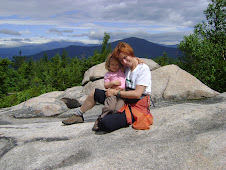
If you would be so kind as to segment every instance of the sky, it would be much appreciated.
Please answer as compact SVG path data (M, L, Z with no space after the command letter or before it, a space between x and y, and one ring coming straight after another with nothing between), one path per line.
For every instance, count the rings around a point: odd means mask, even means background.
M205 16L203 12L208 6L209 0L53 0L0 0L0 47L14 47L32 44L40 44L55 41L64 41L81 42L87 44L99 44L103 41L104 31L110 35L110 42L126 38L133 37L142 38L154 43L169 45L174 45L183 40L183 37L193 33L195 25L205 20Z

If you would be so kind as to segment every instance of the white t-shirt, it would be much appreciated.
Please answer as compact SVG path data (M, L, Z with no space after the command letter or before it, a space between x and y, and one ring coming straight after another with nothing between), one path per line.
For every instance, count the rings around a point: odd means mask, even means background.
M135 89L136 87L136 85L141 85L146 86L145 91L144 90L143 94L150 95L151 93L151 83L152 85L151 78L151 72L149 66L143 63L144 64L138 64L138 65L131 73L131 69L129 68L128 67L125 71L126 85L127 88Z

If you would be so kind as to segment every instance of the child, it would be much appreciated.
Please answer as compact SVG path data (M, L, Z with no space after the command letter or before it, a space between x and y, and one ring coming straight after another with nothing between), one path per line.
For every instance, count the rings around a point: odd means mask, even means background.
M105 68L109 71L105 74L104 79L104 87L107 89L111 88L119 90L124 90L125 88L125 76L124 71L120 62L110 54L107 58L105 64ZM97 131L99 129L98 125L101 120L104 116L108 114L117 112L124 106L124 102L123 99L116 96L112 96L105 99L103 110L102 108L102 113L98 118L95 123L92 129L93 131Z

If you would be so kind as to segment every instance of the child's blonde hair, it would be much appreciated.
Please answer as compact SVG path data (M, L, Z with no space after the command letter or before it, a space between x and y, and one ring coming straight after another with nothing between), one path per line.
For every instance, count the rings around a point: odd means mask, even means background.
M112 54L114 53L110 53L107 57L105 63L105 67L108 71L112 71L110 69L110 62L111 58L112 58L116 59L119 63L120 67L121 68L122 68L122 64L120 63L117 58L115 58Z

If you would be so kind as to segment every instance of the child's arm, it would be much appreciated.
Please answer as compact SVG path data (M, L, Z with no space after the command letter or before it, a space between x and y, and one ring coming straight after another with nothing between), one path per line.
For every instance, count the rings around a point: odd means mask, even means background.
M121 85L121 82L117 80L115 80L108 82L104 82L104 87L107 89L112 88L116 88L116 87Z

